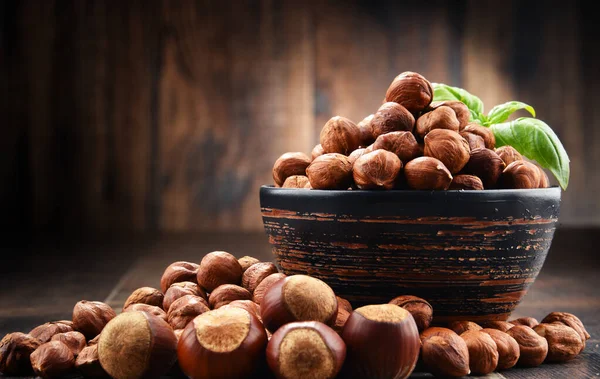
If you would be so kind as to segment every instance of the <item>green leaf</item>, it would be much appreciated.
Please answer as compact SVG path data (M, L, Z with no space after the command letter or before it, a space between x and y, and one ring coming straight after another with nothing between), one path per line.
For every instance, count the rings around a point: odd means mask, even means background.
M557 136L547 124L540 120L532 118L519 118L509 122L491 125L490 127L494 133L497 147L506 145L510 145L526 157L537 161L541 166L550 170L557 179L561 187L566 190L569 180L570 173L569 158L563 146Z
M499 104L492 108L488 114L487 118L488 124L495 124L504 122L508 119L511 114L519 110L523 109L527 110L534 118L536 116L534 108L531 106L522 102L516 101L510 101L503 104Z
M434 97L433 101L442 101L457 100L463 102L468 107L471 112L471 119L477 121L483 121L487 118L483 113L483 102L476 96L471 94L463 89L446 85L441 83L431 83L434 90Z

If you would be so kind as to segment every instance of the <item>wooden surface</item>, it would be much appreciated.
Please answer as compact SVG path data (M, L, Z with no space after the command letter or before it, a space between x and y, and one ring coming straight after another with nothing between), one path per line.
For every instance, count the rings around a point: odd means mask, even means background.
M265 234L222 234L208 235L149 237L117 242L70 244L48 241L37 241L24 250L3 249L3 255L9 254L13 257L0 267L0 286L4 289L0 293L0 335L13 331L28 331L45 321L70 318L73 305L81 299L106 301L118 311L130 293L141 285L159 287L161 273L169 263L179 260L199 262L205 253L215 250L228 250L237 256L252 255L264 260L273 258ZM514 313L513 317L532 316L540 319L552 311L566 311L579 315L591 335L584 352L576 359L566 364L546 364L534 369L513 369L487 377L492 378L594 378L600 375L600 299L597 293L600 286L600 276L596 275L600 267L596 255L600 240L599 230L567 230L557 230L554 242L543 270L526 297ZM417 372L413 377L429 377Z
M561 223L600 226L600 176L595 174L600 156L600 129L594 124L600 117L596 87L600 82L598 36L592 5L585 2L509 1L398 2L261 0L228 2L159 0L115 2L100 1L10 0L0 3L0 79L7 90L3 92L0 185L1 231L45 231L71 233L154 231L261 230L258 197L259 185L271 182L271 166L283 151L310 151L324 122L334 114L344 115L357 121L377 109L393 76L405 70L419 71L431 80L461 86L481 96L488 107L514 98L534 105L540 118L548 122L562 139L571 158L572 182L564 197Z

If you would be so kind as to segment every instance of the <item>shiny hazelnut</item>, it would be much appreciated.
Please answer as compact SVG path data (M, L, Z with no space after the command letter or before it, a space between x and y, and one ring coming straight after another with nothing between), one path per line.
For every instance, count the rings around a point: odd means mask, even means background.
M389 151L397 155L403 163L409 162L409 161L422 155L421 149L413 134L409 132L402 131L398 132L391 132L386 134L380 135L370 147L371 151L381 149Z
M306 171L308 178L313 189L332 189L345 190L352 184L352 165L348 157L341 154L333 153L331 154L325 154L315 159L308 167Z
M492 150L495 148L496 141L493 132L490 128L479 125L475 123L470 123L462 129L465 132L473 133L482 137L484 141L485 147Z
M436 376L445 377L460 377L470 374L469 363L469 352L465 341L459 336L451 330L446 328L433 327L425 330L421 335L422 346L421 349L421 359L426 370Z
M136 289L127 299L124 304L123 308L125 308L132 304L141 303L156 306L162 307L164 296L162 292L154 288L150 287L141 287L143 288Z
M73 311L73 326L75 330L84 334L87 339L91 339L100 333L108 322L116 316L115 311L108 305L102 302L96 301L90 301L82 300L75 305Z
M364 378L407 378L415 368L419 354L420 341L417 327L412 316L407 310L392 304L381 304L377 305L369 305L358 308L352 312L345 325L342 334L342 338L346 344L347 354L343 370L345 377Z
M415 132L420 138L424 138L429 133L433 130L442 129L450 130L455 132L459 132L459 123L453 110L448 107L443 106L422 115L416 120L416 125Z
M172 303L167 315L167 321L173 329L182 329L186 327L189 322L199 315L209 311L210 309L205 300L201 297L193 295L184 295Z
M179 261L173 263L166 268L162 276L161 281L161 292L165 293L170 286L175 283L180 282L197 282L197 274L199 265L194 263L183 261Z
M163 310L168 311L173 302L182 297L186 295L190 295L199 296L206 300L207 296L205 292L196 283L190 282L182 282L178 283L175 283L166 291L163 303ZM206 301L207 307L209 303Z
M196 317L185 328L180 338L177 349L177 354L180 366L185 375L192 379L211 378L234 378L253 377L264 359L265 349L267 345L267 336L264 328L256 317L244 309L231 307L223 308L210 311Z
M393 132L401 131L412 132L415 122L414 116L403 106L394 102L385 102L378 110L370 121L371 133L374 138L377 138L381 135Z
M0 342L0 373L6 376L16 376L27 375L33 373L31 365L30 356L42 343L41 341L28 334L17 332L14 333L6 334Z
M240 284L243 272L242 268L238 261L232 254L222 251L214 251L204 256L198 269L197 282L201 287L210 292L222 284Z
M540 174L540 179L539 183L538 188L548 188L549 186L549 181L548 177L546 173L541 167L536 165L537 168Z
M357 124L358 129L359 127L360 142L359 146L364 147L368 146L374 142L375 138L373 135L371 127L371 121L375 114L371 114L363 119L362 121Z
M167 320L167 316L166 312L162 308L162 304L161 307L140 303L135 303L137 304L132 304L127 307L123 309L123 312L139 311L148 313L155 316L160 318L166 321Z
M480 322L480 324L483 328L501 330L499 331L505 332L512 328L514 325L506 321L490 320L486 321L484 321Z
M247 289L237 285L231 284L225 284L218 287L212 292L210 293L209 300L209 304L212 309L216 309L229 303L235 300L249 300L252 298L252 294Z
M565 362L573 359L584 349L585 345L576 331L572 328L563 324L557 323L548 324L542 323L533 328L536 333L547 340L548 344L548 354L546 358L546 362Z
M475 375L485 375L494 371L497 367L499 359L499 355L496 343L489 334L476 330L468 330L459 336L466 342L469 353L469 365L471 373Z
M311 160L306 154L299 152L288 152L279 157L274 164L272 172L274 181L277 186L282 186L286 178L293 175L305 175L306 167L310 164Z
M476 331L482 329L482 327L476 323L469 321L455 321L449 323L448 327L452 330L459 335L467 331L471 331L472 330Z
M414 319L420 333L421 332L429 327L432 321L433 315L433 309L430 303L423 299L415 296L407 295L403 295L392 299L389 303L399 306L410 312Z
M267 277L272 274L279 273L276 265L270 262L261 262L252 266L243 274L242 279L242 287L246 288L251 294L255 291L256 287Z
M351 313L353 310L353 308L351 304L347 299L337 296L336 295L336 299L338 303L338 306L342 308Z
M417 73L408 71L400 74L396 77L390 85L386 93L385 101L398 103L404 106L407 110L413 114L417 114L429 106L433 98L433 90L430 82L424 77Z
M252 300L256 303L260 305L264 296L264 295L271 285L280 280L286 277L286 275L282 273L273 273L262 280L255 289L253 293L253 297Z
M466 140L457 133L453 131L444 129L434 129L425 136L424 141L425 145L424 150L424 155L432 157L441 161L452 174L459 173L470 159L470 150L469 145Z
M295 175L288 177L284 182L281 188L305 188L306 186L309 182L308 177L304 175Z
M287 277L272 284L265 294L261 303L261 317L266 328L273 333L284 324L295 321L319 321L329 325L333 324L337 315L337 300L333 291L328 285L319 279L304 275L295 275Z
M545 317L541 322L544 323L560 323L570 327L574 329L579 335L583 343L582 351L585 346L585 341L591 337L589 335L580 319L576 316L570 313L564 312L552 312Z
M341 369L346 355L346 345L340 336L328 326L320 322L308 321L306 322L295 322L284 325L274 333L267 346L266 354L268 365L277 378L314 378L331 379L335 378Z
M228 304L223 307L233 307L240 308L244 309L252 314L258 318L261 322L262 324L262 320L260 314L260 306L254 302L250 300L235 300Z
M419 157L409 162L405 165L404 172L408 186L413 189L422 190L445 190L449 188L453 178L451 174L442 162L437 159L430 157Z
M347 157L352 165L354 165L354 164L358 158L367 153L372 151L372 149L362 148L360 148L355 150Z
M513 337L519 345L520 353L520 357L517 363L519 366L528 367L536 367L543 363L548 353L548 344L546 339L537 334L534 330L527 326L523 325L515 325L513 328L509 329L506 333Z
M469 145L470 149L473 150L477 148L485 148L485 144L483 138L480 136L469 132L461 131L460 130L460 135L466 140Z
M316 157L323 155L325 153L323 148L321 144L320 144L315 145L315 146L311 152L311 157L313 161Z
M82 333L75 331L68 332L60 333L54 335L50 341L59 341L65 344L72 352L75 357L82 351L85 346L86 348L87 342L85 337Z
M477 176L462 174L464 175L458 175L454 176L449 188L451 190L483 190L484 188L482 181Z
M116 379L124 379L150 377L158 377L165 374L172 367L176 360L177 340L172 328L162 319L144 312L125 312L112 319L106 326L102 333L98 342L98 354L101 365L110 376Z
M336 116L330 119L324 126L320 134L320 143L322 146L325 153L337 153L347 155L359 147L361 142L360 137L360 130L352 121L344 117Z
M98 349L97 345L94 345L86 347L80 352L75 361L74 367L85 377L96 377L94 378L108 377L108 374L104 370L100 364L98 353Z
M523 317L515 319L508 321L508 322L514 325L524 325L533 328L539 324L538 320L532 317Z
M66 322L61 320L62 321L49 322L38 326L30 331L29 334L34 338L38 339L41 343L45 343L50 341L53 335L66 332L73 331L73 327L71 321Z
M480 178L485 189L492 189L498 187L499 180L505 167L504 163L495 152L486 148L478 148L480 149L471 150L470 154L470 158L463 171L464 173L476 176Z
M531 189L538 188L540 183L540 173L536 165L524 160L516 161L510 164L503 170L501 178L501 184L503 188L512 189Z
M254 257L249 256L245 256L243 257L238 259L238 262L242 268L243 273L244 272L251 266L256 263L260 263L260 260Z
M520 356L519 346L515 339L506 333L497 329L485 328L480 331L487 334L493 339L496 344L498 353L498 361L497 370L503 370L511 368L515 366Z
M471 115L471 113L467 106L461 101L439 101L435 102L432 102L429 108L434 109L444 106L451 108L455 113L456 117L459 122L460 129L464 128L469 122Z
M522 156L516 149L511 146L507 145L503 146L495 149L495 151L498 155L504 162L507 166L508 165L513 162L519 160L523 160Z
M43 344L34 351L30 356L31 365L35 374L43 378L50 378L63 376L71 372L75 363L75 357L67 345L59 341L52 341Z
M402 163L396 154L385 150L380 149L363 155L357 159L353 166L353 179L359 189L393 189L396 179L402 167Z

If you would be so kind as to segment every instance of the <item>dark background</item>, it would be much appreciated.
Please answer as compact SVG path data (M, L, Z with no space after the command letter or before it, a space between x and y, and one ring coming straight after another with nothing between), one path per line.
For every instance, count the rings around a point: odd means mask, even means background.
M599 34L592 2L564 1L295 1L3 1L0 5L0 81L3 85L0 175L1 231L11 236L50 234L67 238L135 233L262 230L258 200L258 186L271 182L271 164L285 151L310 152L325 121L336 113L358 121L377 109L393 76L405 70L419 71L431 81L461 86L482 98L488 111L495 104L515 99L530 103L559 136L571 158L571 184L563 196L560 221L563 226L600 226L600 135L597 87L600 82Z

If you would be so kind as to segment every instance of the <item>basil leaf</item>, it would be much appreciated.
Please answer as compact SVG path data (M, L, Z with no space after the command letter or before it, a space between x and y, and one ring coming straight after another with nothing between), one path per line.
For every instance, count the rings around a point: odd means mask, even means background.
M440 101L457 100L463 102L468 107L471 112L471 120L483 121L487 118L483 114L483 102L476 96L471 94L465 90L457 87L453 87L440 83L431 83L434 90L434 97L433 101Z
M535 111L533 107L529 105L522 102L516 101L511 101L503 104L497 105L491 109L487 116L489 124L494 124L501 123L506 121L510 115L518 110L525 109L535 118Z
M569 180L570 171L569 162L569 158L563 146L557 136L547 124L540 120L532 118L519 118L509 122L491 125L490 127L494 133L496 140L496 146L510 145L526 157L537 161L541 166L550 170L557 179L561 187L566 190Z

